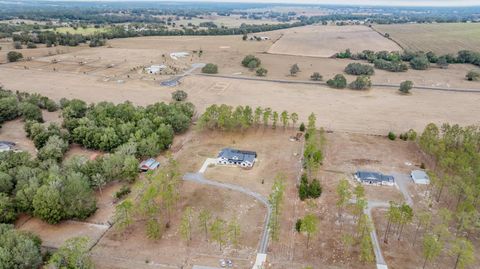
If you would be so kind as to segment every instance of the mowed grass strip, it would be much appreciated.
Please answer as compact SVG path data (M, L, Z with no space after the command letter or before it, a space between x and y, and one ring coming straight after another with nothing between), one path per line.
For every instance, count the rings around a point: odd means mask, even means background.
M438 54L456 53L460 50L471 50L480 52L480 23L439 23L437 24L409 24L375 25L374 28L383 34L388 33L392 39L401 45L405 49L417 51L432 51Z

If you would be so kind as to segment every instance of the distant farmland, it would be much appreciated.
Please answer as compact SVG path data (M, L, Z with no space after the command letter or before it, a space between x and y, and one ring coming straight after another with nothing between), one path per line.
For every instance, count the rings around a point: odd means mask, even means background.
M480 23L443 23L439 24L411 24L389 25L375 25L374 28L379 32L383 34L388 33L390 37L404 48L416 51L432 51L438 54L455 53L461 50L471 50L480 52Z

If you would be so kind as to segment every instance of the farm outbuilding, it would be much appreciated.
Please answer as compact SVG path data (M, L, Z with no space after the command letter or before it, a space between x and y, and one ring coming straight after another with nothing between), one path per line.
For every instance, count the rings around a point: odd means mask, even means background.
M413 170L411 173L411 177L413 181L417 184L429 184L430 182L429 176L428 175L425 171L421 170Z
M13 150L16 145L15 143L6 141L0 141L0 152L4 152Z
M157 74L159 73L167 67L164 65L152 65L149 67L145 68L145 71L150 74Z
M384 175L380 173L375 172L361 171L357 171L354 175L355 179L360 182L362 183L376 185L394 185L395 183L394 177L389 175Z

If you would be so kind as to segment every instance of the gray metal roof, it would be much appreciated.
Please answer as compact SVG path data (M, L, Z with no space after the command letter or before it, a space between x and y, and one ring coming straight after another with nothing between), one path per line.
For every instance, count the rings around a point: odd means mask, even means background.
M359 171L354 174L361 180L364 181L383 182L394 182L394 177L389 175L385 175L375 172L363 171Z
M257 156L256 152L250 151L245 151L228 148L223 148L225 149L222 149L218 156L220 158L224 158L229 160L241 162L243 161L247 161L253 163L255 159Z

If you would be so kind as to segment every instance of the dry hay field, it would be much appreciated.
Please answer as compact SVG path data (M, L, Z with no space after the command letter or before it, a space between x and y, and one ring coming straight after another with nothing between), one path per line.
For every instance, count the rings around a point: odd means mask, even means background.
M399 46L390 40L386 39L370 28L365 26L304 26L306 27L294 28L285 31L283 36L268 50L268 53L277 54L318 57L332 57L335 53L349 49L353 52L360 52L364 50L372 50L379 51L383 50L392 51L398 51L402 49Z
M267 79L308 80L312 72L320 72L326 80L343 71L350 60L265 54L276 39L285 31L304 31L304 27L266 33L272 40L261 42L246 42L241 40L241 36L169 37L147 37L110 40L108 46L99 48L76 48L71 52L60 55L40 57L30 61L0 65L0 83L7 89L41 93L57 100L64 98L79 98L90 102L109 101L117 103L129 100L138 105L146 105L159 101L169 102L173 91L179 89L185 90L189 96L188 100L196 105L199 114L210 104L246 105L268 107L278 111L298 112L302 121L312 112L318 115L320 125L330 130L382 134L392 130L399 132L413 128L420 131L430 122L440 123L449 122L465 125L478 124L480 94L415 90L411 96L400 96L395 89L376 87L368 91L337 90L318 85L287 84L200 76L195 74L184 78L179 86L171 88L159 86L159 81L168 79L171 75L151 75L142 73L142 66L164 63L178 67L180 73L193 63L210 62L218 64L221 75L255 77L254 73L241 66L240 62L246 54L254 54L262 60L262 65L269 70ZM426 71L410 70L404 73L394 73L378 70L372 78L373 83L398 84L405 80L412 80L415 85L472 89L480 88L479 82L469 82L464 79L465 73L474 67L470 65L452 65L447 69L432 68ZM190 56L176 60L169 58L171 52L189 51ZM295 63L300 66L301 71L295 78L288 75L290 66ZM202 56L192 52L203 50ZM354 76L346 76L350 82Z
M391 38L397 42L405 49L416 51L432 51L438 54L446 54L450 53L455 54L461 50L470 50L480 52L480 23L439 23L437 24L405 24L401 25L397 24L387 25L374 25L374 28L381 33L389 33Z

